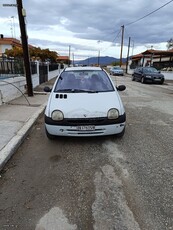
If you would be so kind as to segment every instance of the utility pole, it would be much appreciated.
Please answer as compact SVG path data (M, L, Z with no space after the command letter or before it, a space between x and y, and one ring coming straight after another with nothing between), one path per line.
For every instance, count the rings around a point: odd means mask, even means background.
M67 66L70 66L70 59L71 53L70 55L71 50L71 46L69 44L69 65Z
M124 25L120 27L122 27L122 33L121 42L121 46L120 59L120 68L122 64L122 57L123 47L124 33Z
M98 55L98 66L100 66L100 48L99 46ZM99 44L103 41L100 40L98 40L97 43Z
M28 43L26 31L25 18L23 17L26 17L26 13L23 7L22 0L17 0L17 5L19 21L21 34L22 44L24 60L25 72L26 75L27 89L28 96L33 96L33 91L31 75L30 59L29 56Z
M74 61L74 52L73 55L73 68L75 66Z
M100 64L100 49L98 52L98 67Z
M126 74L128 71L128 64L129 56L130 44L131 38L129 36L128 49L126 61Z

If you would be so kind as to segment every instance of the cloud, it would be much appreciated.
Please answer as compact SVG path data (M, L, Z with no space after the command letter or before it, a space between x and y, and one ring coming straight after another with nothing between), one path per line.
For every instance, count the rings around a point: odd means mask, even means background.
M139 47L144 47L148 44L152 44L158 47L163 47L163 43L166 43L173 36L172 33L173 24L172 15L173 1L171 2L154 13L138 21L137 20L162 6L168 2L168 0L161 1L157 0L153 1L147 0L127 0L123 1L117 0L90 0L86 1L74 0L66 0L62 1L52 0L51 1L43 0L38 1L36 0L23 0L23 5L27 13L27 26L30 42L34 41L34 45L47 46L56 47L57 49L71 45L75 51L82 53L82 49L86 55L88 49L88 55L95 55L95 53L99 48L106 55L112 54L118 56L119 48L114 51L112 44L118 44L118 48L121 41L121 26L125 25L124 36L124 44L125 46L123 55L125 56L129 37L134 41L134 50L140 51ZM0 25L11 16L14 15L16 19L16 28L17 26L17 10L11 7L7 10L2 7L0 9ZM10 35L10 29L3 32ZM98 40L102 41L102 44L97 44ZM5 23L10 26L10 22ZM109 48L105 49L105 44ZM11 4L15 2L11 0ZM68 51L63 52L68 53Z

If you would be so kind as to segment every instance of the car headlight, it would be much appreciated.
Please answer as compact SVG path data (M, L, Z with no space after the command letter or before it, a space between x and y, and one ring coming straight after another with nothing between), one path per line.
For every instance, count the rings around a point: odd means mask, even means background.
M59 121L63 120L64 116L62 112L60 110L56 110L52 112L51 116L52 120Z
M146 75L147 78L152 78L150 75Z
M119 116L119 111L116 109L114 108L109 110L107 115L108 117L108 119L117 119Z

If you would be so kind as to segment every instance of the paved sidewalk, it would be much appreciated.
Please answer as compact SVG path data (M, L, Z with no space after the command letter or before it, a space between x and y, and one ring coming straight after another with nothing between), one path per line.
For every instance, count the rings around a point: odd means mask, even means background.
M34 96L29 98L26 94L14 100L9 103L1 105L0 108L0 172L6 163L11 157L24 140L28 134L31 128L36 121L39 116L43 113L48 99L49 94L45 93L43 89L45 85L52 85L54 80L54 79L37 87L34 91Z

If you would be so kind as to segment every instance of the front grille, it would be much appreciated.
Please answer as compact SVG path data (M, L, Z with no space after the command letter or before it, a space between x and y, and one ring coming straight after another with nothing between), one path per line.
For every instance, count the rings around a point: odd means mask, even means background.
M89 125L93 124L95 125L99 124L97 125L101 124L106 120L108 119L106 118L81 118L81 119L79 118L77 119L65 119L68 124L69 122L69 125L74 125L72 124L77 125L83 125L81 124Z
M96 129L92 131L84 130L86 131L82 130L84 131L79 131L75 129L67 129L68 134L71 135L94 135L92 134L96 135L97 133L97 135L102 134L106 131L105 130L104 128L100 129L101 128L96 128Z
M106 117L94 118L71 118L67 119L67 118L62 121L53 121L49 116L48 118L45 114L45 123L49 125L53 125L58 126L58 125L65 126L76 126L89 125L93 125L97 126L98 125L102 125L117 124L122 123L126 121L126 114L124 113L123 115L119 116L119 118L114 120L110 120Z

